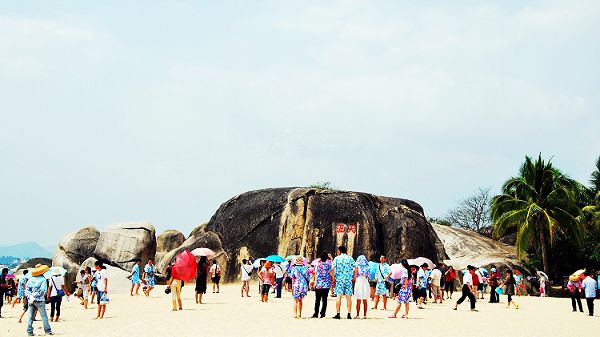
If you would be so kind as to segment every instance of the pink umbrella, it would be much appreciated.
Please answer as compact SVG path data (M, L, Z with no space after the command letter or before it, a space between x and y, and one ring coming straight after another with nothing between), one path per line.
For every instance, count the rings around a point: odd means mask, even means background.
M197 257L204 256L208 257L212 257L216 255L216 253L212 250L208 248L197 248L195 249L190 253Z
M195 256L186 249L186 250L177 255L176 260L172 268L172 274L173 278L185 281L189 281L194 279L196 275L197 269L197 265L196 261Z
M400 264L392 264L390 267L391 278L394 279L400 279L403 270L405 270L404 266L403 266Z

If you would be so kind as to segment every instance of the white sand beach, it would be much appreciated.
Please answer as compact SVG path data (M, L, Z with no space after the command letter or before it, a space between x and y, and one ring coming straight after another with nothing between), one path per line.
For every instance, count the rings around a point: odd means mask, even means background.
M218 295L209 290L205 297L206 304L194 304L192 283L183 290L184 311L171 312L171 296L164 293L165 286L158 286L149 299L143 296L133 297L123 293L113 294L104 320L95 320L96 304L84 311L78 300L73 299L63 304L61 322L51 324L56 335L93 337L98 336L176 336L180 337L206 335L211 336L363 336L512 336L598 336L600 329L600 314L590 317L586 313L572 312L569 298L516 297L521 309L506 309L505 303L490 304L485 301L478 301L479 312L470 312L466 302L456 311L451 310L454 301L442 304L428 304L422 311L411 305L410 319L388 319L390 312L370 310L366 320L335 320L331 318L335 313L335 299L329 298L327 319L311 319L315 295L311 292L306 299L303 314L305 318L297 320L292 317L292 301L288 292L282 299L270 298L270 303L261 303L258 294L251 294L252 298L241 298L238 285L224 285ZM26 336L26 323L18 324L17 318L22 306L18 305L11 309L9 305L3 308L4 319L0 319L0 337ZM35 334L44 335L40 322L34 322ZM455 301L460 294L454 293ZM252 289L258 288L254 281ZM342 310L343 317L347 311Z

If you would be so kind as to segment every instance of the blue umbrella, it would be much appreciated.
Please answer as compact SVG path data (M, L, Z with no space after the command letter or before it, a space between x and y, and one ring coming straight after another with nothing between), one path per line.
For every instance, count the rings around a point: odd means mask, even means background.
M284 258L278 255L271 255L265 258L266 261L274 262L278 262L280 263L286 261Z

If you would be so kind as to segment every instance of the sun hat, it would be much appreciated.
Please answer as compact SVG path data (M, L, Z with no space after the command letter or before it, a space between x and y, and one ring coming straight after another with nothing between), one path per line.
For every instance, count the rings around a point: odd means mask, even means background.
M43 274L49 270L49 267L46 265L41 264L37 264L33 269L31 272L32 276L34 277L43 275Z
M575 282L579 280L580 278L580 276L578 275L572 274L574 275L570 275L569 278L570 281Z
M300 265L304 264L304 258L301 256L297 256L295 260L295 264Z
M264 266L267 268L271 268L271 262L267 261Z
M51 268L51 275L54 276L61 276L61 271L57 268Z
M497 270L496 268L492 268L491 271L495 273Z

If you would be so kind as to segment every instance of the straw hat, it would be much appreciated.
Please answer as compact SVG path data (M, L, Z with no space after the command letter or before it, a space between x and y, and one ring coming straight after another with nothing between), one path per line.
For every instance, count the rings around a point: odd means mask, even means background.
M47 272L49 269L48 265L38 264L32 269L31 274L33 277L40 276Z
M579 280L581 278L579 277L581 276L577 275L573 274L575 275L570 275L569 278L569 280L575 282Z
M295 264L300 264L300 265L304 264L304 258L301 256L297 256L295 260Z
M271 268L271 262L267 261L264 266L267 268Z

